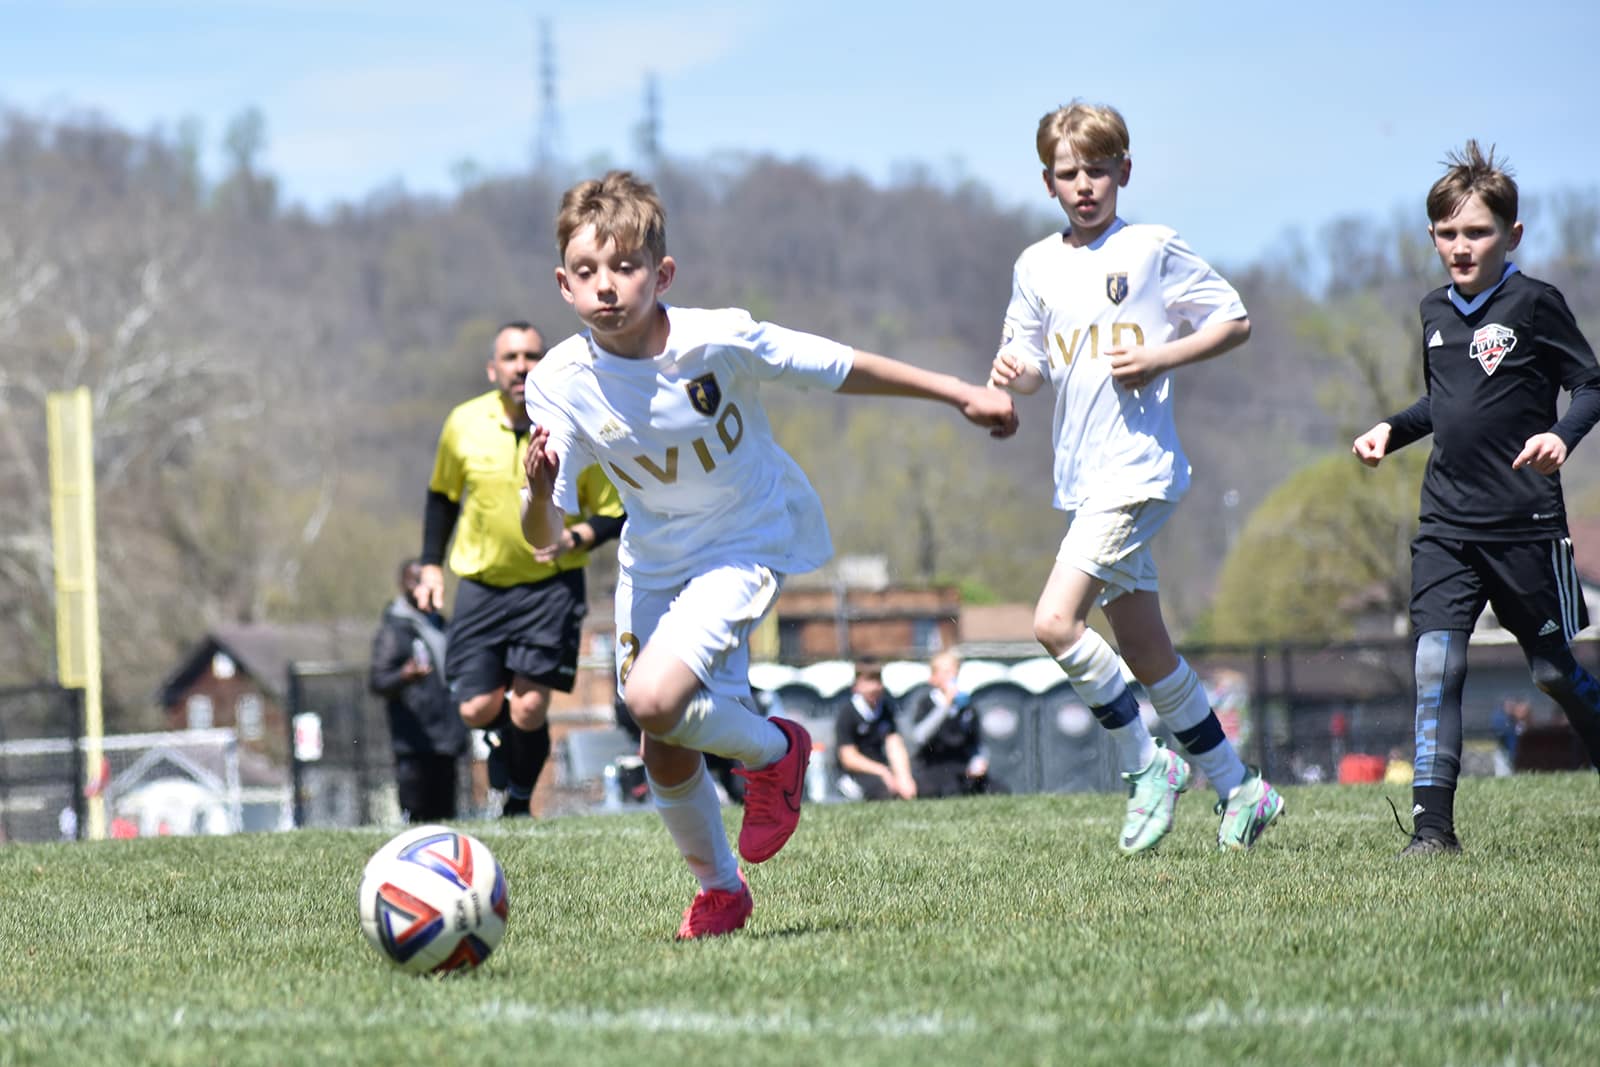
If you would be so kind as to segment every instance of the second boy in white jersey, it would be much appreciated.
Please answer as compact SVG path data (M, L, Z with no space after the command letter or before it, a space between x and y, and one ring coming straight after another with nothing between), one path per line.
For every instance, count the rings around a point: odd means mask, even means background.
M743 926L753 909L752 896L724 835L718 800L701 752L740 760L748 783L738 852L750 863L764 862L782 848L797 825L811 740L796 722L762 718L750 701L747 640L775 600L785 574L815 569L833 553L820 502L798 466L773 440L757 391L764 382L942 401L1000 437L1016 432L1016 415L1009 395L806 334L754 321L745 311L674 308L659 302L674 278L676 263L666 254L664 213L653 188L624 171L568 189L557 218L560 290L588 329L552 349L527 382L527 405L535 425L527 456L523 531L535 548L550 545L561 531L563 514L577 506L575 474L592 461L601 464L625 501L629 516L621 537L616 605L618 680L630 713L644 732L642 752L655 805L700 887L677 932L681 940L724 934Z
M1248 339L1249 323L1237 292L1166 227L1128 224L1117 216L1117 194L1132 174L1127 127L1116 109L1077 102L1043 116L1035 139L1047 189L1068 215L1069 227L1027 248L1017 260L1001 345L991 367L991 384L1031 394L1048 379L1056 390L1053 426L1055 506L1069 514L1069 526L1035 611L1035 636L1062 667L1078 695L1112 734L1129 795L1119 847L1130 854L1155 847L1171 828L1177 796L1189 785L1190 765L1150 737L1123 676L1123 662L1148 693L1155 709L1219 794L1219 848L1248 849L1282 810L1283 800L1261 777L1244 766L1225 736L1196 674L1174 649L1159 608L1157 574L1149 544L1189 485L1190 469L1174 428L1170 370L1221 354ZM1097 601L1111 624L1121 656L1086 624Z

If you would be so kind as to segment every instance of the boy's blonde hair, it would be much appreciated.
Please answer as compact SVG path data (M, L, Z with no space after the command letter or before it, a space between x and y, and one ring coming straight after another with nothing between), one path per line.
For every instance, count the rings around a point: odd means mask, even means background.
M556 219L558 252L564 261L566 248L576 233L590 225L595 227L597 243L602 245L611 239L621 251L647 250L657 264L666 256L665 213L657 193L652 185L628 171L610 171L601 178L582 181L565 191Z
M1486 154L1475 139L1469 139L1462 150L1449 152L1444 162L1448 169L1431 187L1425 202L1430 223L1437 223L1453 216L1471 195L1477 194L1495 217L1508 227L1518 220L1518 188L1512 177L1507 159L1495 159L1493 144Z
M1065 140L1077 159L1084 162L1118 159L1127 156L1130 146L1129 133L1124 119L1116 109L1107 105L1096 105L1075 99L1068 105L1060 107L1041 118L1036 135L1036 146L1039 157L1045 168L1052 169L1061 143Z

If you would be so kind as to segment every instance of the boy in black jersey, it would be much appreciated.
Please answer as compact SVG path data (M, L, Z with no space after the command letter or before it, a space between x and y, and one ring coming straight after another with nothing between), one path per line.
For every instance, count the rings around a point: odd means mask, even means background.
M1589 622L1575 572L1558 472L1572 450L1600 418L1600 366L1558 290L1525 275L1507 258L1521 240L1517 187L1501 162L1469 140L1427 195L1430 232L1452 284L1430 292L1420 303L1426 392L1417 402L1356 438L1352 451L1370 467L1390 452L1433 433L1434 445L1423 480L1419 532L1413 543L1411 622L1416 638L1416 748L1412 839L1401 854L1460 852L1453 821L1453 802L1462 751L1461 710L1468 638L1486 602L1517 639L1528 660L1535 684L1561 706L1596 766L1600 768L1600 683L1575 661L1568 643ZM1557 421L1557 396L1563 387L1572 394L1567 413Z

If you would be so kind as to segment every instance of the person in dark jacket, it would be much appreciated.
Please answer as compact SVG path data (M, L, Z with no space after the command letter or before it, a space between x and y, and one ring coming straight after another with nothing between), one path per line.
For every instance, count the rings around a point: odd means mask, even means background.
M424 823L457 817L457 761L467 751L468 735L440 670L446 655L445 620L439 613L419 611L412 598L422 572L419 560L406 560L398 573L400 593L386 608L374 637L369 670L369 689L385 699L395 762L395 774L401 812L408 823Z
M937 653L930 662L929 688L912 702L911 746L913 750L913 770L920 797L938 797L990 792L1001 793L1009 791L990 775L989 756L982 737L978 713L957 683L961 660L955 652Z

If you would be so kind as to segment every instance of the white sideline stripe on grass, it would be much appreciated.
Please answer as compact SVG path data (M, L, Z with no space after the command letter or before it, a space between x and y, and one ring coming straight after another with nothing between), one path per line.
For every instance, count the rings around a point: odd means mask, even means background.
M619 1012L602 1009L563 1009L553 1010L530 1004L490 1002L469 1013L485 1021L540 1024L575 1030L598 1030L655 1033L688 1033L703 1036L763 1036L889 1037L940 1036L977 1033L978 1027L971 1019L947 1019L942 1013L872 1018L844 1016L798 1016L791 1014L725 1016L700 1012L680 1012L662 1008L644 1008Z
M451 1028L467 1020L553 1027L560 1030L691 1034L709 1037L770 1037L891 1038L971 1036L987 1029L971 1018L936 1013L869 1018L854 1014L826 1015L775 1014L727 1016L657 1007L621 1011L575 1008L553 1009L529 1003L493 1000L473 1007L441 1002L433 1013L411 1005L375 1010L358 1020L316 1010L218 1013L206 1008L190 1016L186 1007L160 1014L139 1010L129 1013L37 1012L0 1010L0 1034L24 1030L34 1035L43 1030L70 1033L129 1024L163 1033L179 1029L204 1033L238 1033L296 1025L332 1025L385 1030L421 1019ZM1600 1008L1581 1002L1517 1004L1507 995L1497 1002L1419 1008L1363 1007L1332 1008L1315 1004L1296 1007L1231 1006L1219 1000L1200 1011L1177 1017L1141 1015L1125 1020L1093 1016L1013 1020L1012 1027L1043 1036L1068 1036L1086 1031L1122 1034L1131 1028L1189 1033L1220 1029L1348 1026L1358 1024L1415 1025L1419 1023L1581 1023L1596 1020Z
M126 1013L7 1012L0 1008L0 1034L24 1030L33 1035L50 1031L69 1034L112 1027L135 1027L165 1033L180 1030L204 1033L239 1033L296 1026L340 1026L382 1031L424 1020L448 1027L471 1021L540 1025L562 1030L692 1034L711 1037L756 1036L817 1036L835 1038L881 1038L942 1037L978 1033L978 1025L970 1019L945 1017L941 1012L930 1015L895 1015L872 1018L852 1015L802 1016L787 1014L726 1016L653 1007L616 1012L604 1009L552 1009L529 1003L495 1001L475 1006L439 1004L436 1012L419 1011L416 1006L377 1009L356 1020L317 1010L223 1013L198 1008L191 1017L186 1007L159 1014L141 1010Z
M1307 1028L1334 1025L1345 1026L1357 1024L1408 1024L1423 1020L1435 1023L1510 1022L1577 1022L1595 1016L1595 1006L1579 1003L1514 1004L1506 993L1500 1001L1409 1010L1404 1008L1370 1007L1329 1008L1317 1004L1301 1008L1266 1008L1253 1004L1237 1009L1219 1001L1177 1022L1178 1028L1191 1032L1213 1029L1235 1029L1241 1026L1274 1028L1291 1027Z

